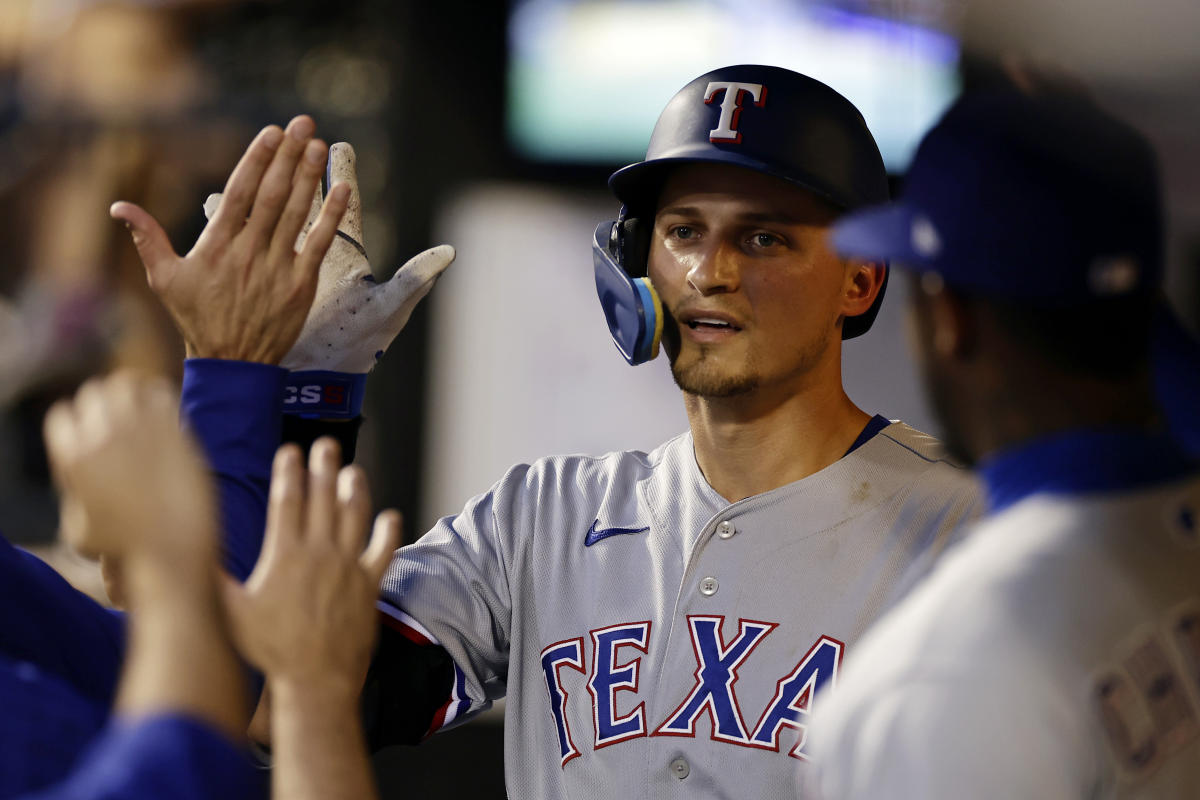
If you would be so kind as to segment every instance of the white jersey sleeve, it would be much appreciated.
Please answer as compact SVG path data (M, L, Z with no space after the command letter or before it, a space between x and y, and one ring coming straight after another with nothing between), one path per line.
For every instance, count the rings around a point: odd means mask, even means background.
M506 695L512 604L509 577L511 559L496 515L495 504L507 502L513 484L520 484L526 464L514 468L489 491L471 499L460 514L440 519L418 542L403 549L384 578L380 609L422 639L445 648L454 662L456 675L447 715L435 722L435 729L460 722L487 709L493 701Z

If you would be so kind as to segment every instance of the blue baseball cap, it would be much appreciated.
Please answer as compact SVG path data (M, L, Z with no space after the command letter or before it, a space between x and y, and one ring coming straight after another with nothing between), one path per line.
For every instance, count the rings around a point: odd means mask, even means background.
M1012 88L965 93L924 138L916 154L899 201L844 215L834 227L833 244L842 255L890 261L899 268L939 274L946 284L980 296L1019 301L1043 306L1072 305L1157 290L1162 278L1163 224L1157 160L1143 136L1081 96L1062 94L1029 95Z

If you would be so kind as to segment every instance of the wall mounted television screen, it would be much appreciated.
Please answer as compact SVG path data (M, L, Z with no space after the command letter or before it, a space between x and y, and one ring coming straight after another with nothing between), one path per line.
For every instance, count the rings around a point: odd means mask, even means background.
M859 107L878 142L890 172L903 173L920 139L960 91L958 40L937 28L864 14L841 5L797 0L515 0L510 18L506 124L510 143L524 156L539 161L593 164L623 164L641 159L656 117L672 95L691 79L711 69L735 63L763 63L795 69L835 87Z

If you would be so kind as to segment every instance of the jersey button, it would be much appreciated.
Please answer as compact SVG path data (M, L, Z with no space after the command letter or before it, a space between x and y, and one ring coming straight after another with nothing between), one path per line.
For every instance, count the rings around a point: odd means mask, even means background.
M719 587L719 581L714 577L708 576L701 579L699 586L700 593L708 598L715 595Z
M672 774L680 780L687 778L690 773L690 767L686 759L680 757L672 761L669 766Z
M734 536L737 532L736 526L730 521L726 520L721 522L717 527L717 535L722 539L728 539Z

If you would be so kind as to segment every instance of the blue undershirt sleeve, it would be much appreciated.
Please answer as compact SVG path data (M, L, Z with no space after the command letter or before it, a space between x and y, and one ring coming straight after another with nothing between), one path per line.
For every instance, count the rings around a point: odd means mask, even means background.
M246 580L256 563L262 543L272 460L281 440L282 423L281 402L288 371L279 367L257 363L211 359L189 359L185 361L181 405L182 422L197 438L204 449L217 482L223 531L223 559L226 569L240 580Z

